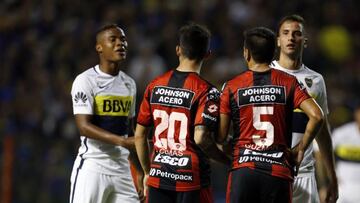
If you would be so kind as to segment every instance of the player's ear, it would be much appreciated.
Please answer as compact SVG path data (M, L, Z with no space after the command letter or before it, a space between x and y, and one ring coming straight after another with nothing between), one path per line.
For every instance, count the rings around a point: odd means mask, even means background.
M181 54L181 48L178 44L176 47L176 55L179 57Z
M307 48L308 44L308 38L306 36L304 39L304 48Z
M243 54L244 58L248 63L250 61L251 57L248 49L244 47L243 50Z
M96 44L96 46L95 47L97 52L101 53L102 51L102 46L100 44Z

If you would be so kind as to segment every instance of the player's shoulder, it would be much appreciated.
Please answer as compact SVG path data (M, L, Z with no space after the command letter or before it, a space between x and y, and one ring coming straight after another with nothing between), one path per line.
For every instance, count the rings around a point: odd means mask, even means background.
M322 85L326 83L325 82L323 75L315 71L304 65L303 64L304 76L305 74L305 79L311 79L311 82L312 80L314 84Z
M213 98L209 100L211 100L215 99L214 100L218 99L220 95L220 91L216 88L217 87L205 79L200 76L199 77L201 81L201 84L200 89L205 91L209 98L210 97Z
M252 84L253 76L252 78L253 71L251 71L248 69L244 70L243 70L238 74L228 80L222 85L221 92L224 92L225 90L232 91L236 91L239 87L243 87L247 85L245 84Z
M148 85L148 86L161 85L165 85L165 84L169 79L170 78L173 71L171 70L169 71L168 71L154 78Z
M122 71L121 71L118 73L122 75L121 76L124 81L124 82L132 84L134 86L136 85L135 80L130 76L124 72Z
M193 73L189 76L194 78L194 82L195 80L201 87L201 88L205 87L210 88L215 88L215 86L206 79L201 76L201 75L194 73Z
M321 74L310 68L304 64L302 65L303 67L301 68L303 68L306 75L314 77L319 77L317 78L323 79L323 78L322 74Z
M224 83L224 87L226 85L235 85L239 82L243 81L250 78L249 76L251 73L252 72L247 69L242 71L241 72L228 80Z
M272 68L271 67L272 74L275 74L276 76L285 78L294 79L296 80L296 77L293 75L284 71L278 69Z
M90 67L92 68L89 68L77 75L74 81L74 84L83 83L87 83L95 78L94 76L98 74L95 69L95 67Z
M275 83L282 84L293 84L291 85L298 83L298 80L296 76L284 71L272 68L271 67L272 75L272 79L273 77L275 81L278 81Z
M126 73L123 71L118 72L121 74L124 79L134 81L134 79Z

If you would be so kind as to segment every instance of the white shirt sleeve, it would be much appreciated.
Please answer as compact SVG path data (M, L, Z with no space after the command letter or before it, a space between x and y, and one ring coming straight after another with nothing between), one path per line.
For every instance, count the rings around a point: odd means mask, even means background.
M316 101L320 106L323 111L324 115L328 115L329 113L329 111L327 101L327 95L325 82L322 76L320 76L319 87L318 85L319 91L319 93L316 99Z
M93 108L94 98L92 89L90 81L83 75L79 75L74 81L72 86L71 95L72 95L73 111L74 115L77 114L88 114L92 115L93 113Z
M136 84L134 80L132 80L131 83L133 92L132 93L133 100L130 110L129 114L129 118L131 118L135 117L136 103L136 94L137 90L136 88Z

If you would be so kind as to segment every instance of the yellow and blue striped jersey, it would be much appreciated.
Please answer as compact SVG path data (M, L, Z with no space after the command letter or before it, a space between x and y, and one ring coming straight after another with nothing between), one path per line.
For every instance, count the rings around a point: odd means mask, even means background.
M99 65L95 66L78 75L74 81L71 92L73 104L73 114L83 114L92 115L92 123L97 126L112 133L122 136L127 136L129 127L129 119L135 116L135 109L136 87L134 80L120 70L118 75L114 76L105 73L100 70ZM124 166L128 167L129 164L127 159L129 154L128 150L120 146L116 146L93 139L81 136L81 144L78 156L85 160L84 167L88 166L93 170L108 174L120 174Z

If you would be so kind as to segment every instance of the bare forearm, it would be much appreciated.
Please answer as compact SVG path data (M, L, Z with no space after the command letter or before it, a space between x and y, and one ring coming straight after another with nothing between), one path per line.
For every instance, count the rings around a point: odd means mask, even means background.
M315 151L314 154L315 160L315 168L317 183L318 187L320 188L326 185L327 179L327 173L324 165L322 159L322 157L319 151Z
M316 170L316 174L318 178L320 190L320 197L322 202L335 202L338 198L338 183L335 170L334 157L332 147L332 143L330 135L329 125L325 116L325 121L324 125L320 131L320 133L316 136L316 140L320 151L315 153L316 157L316 166L317 166Z
M322 127L323 121L322 119L314 118L310 118L305 130L305 132L302 141L302 147L305 151L306 150L316 136L316 135L321 127Z
M225 142L228 135L229 127L230 123L230 119L229 115L225 114L220 114L220 121L218 133L216 137L216 142L219 144L223 144Z
M105 142L106 143L115 145L119 145L126 148L130 150L134 149L134 139L130 137L131 138L126 138L122 135L117 135L96 126L92 124L88 123L89 124L84 124L79 126L80 131L81 135L87 137Z
M300 143L301 147L301 149L305 151L313 140L321 127L322 127L324 119L324 116L322 111L315 101L312 99L307 99L300 104L300 108L304 111L309 118L309 120L307 124L303 138Z
M329 130L328 123L326 122L319 133L315 138L318 144L319 149L321 154L321 161L319 160L323 164L325 169L328 176L327 176L332 182L337 181L336 178L335 166L334 161L334 157L332 143Z
M137 129L135 133L135 143L137 155L142 168L145 174L148 174L150 170L149 150L149 145L148 147L147 139L144 127L137 127Z

